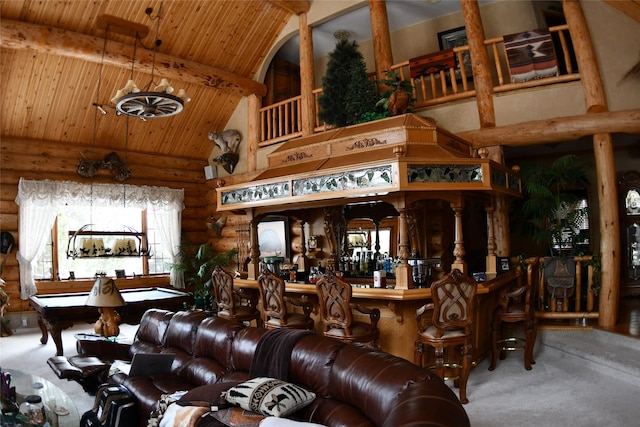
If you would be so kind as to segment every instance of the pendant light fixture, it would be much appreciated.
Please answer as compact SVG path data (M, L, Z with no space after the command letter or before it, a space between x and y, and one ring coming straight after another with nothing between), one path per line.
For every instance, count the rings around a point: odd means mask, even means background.
M131 71L130 77L125 86L117 91L111 102L115 104L116 113L140 118L144 120L151 118L169 117L180 113L184 109L184 104L190 101L184 89L180 89L174 96L174 89L166 78L162 78L158 84L154 83L155 71L155 59L157 48L163 43L158 37L162 11L162 1L158 11L154 18L152 8L147 8L144 13L152 20L156 20L156 38L152 49L145 47L141 40L142 34L135 28L140 25L133 23L129 28L135 35ZM138 45L153 51L151 74L151 79L143 89L139 88L133 78L135 66L135 58ZM119 25L123 25L123 21L119 20Z

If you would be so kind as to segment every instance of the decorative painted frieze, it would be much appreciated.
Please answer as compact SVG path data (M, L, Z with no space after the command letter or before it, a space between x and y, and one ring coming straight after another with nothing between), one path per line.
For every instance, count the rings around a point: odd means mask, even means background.
M298 179L293 181L293 196L299 196L341 190L365 189L383 186L387 186L392 183L392 169L390 164L376 167L338 173L309 178Z
M221 195L222 204L225 205L240 203L247 203L256 202L269 199L278 199L290 197L290 185L289 181L284 181L275 183L256 185L235 190L223 191Z
M483 182L482 168L480 164L464 165L421 165L411 164L407 166L407 178L409 183L434 182Z

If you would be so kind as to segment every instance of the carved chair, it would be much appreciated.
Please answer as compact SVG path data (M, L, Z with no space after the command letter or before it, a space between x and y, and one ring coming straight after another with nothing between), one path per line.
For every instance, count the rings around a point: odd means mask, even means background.
M533 271L538 271L532 264L528 265L527 283L522 283L522 274L516 287L503 289L499 295L498 305L494 313L492 335L492 355L489 370L495 370L499 354L501 360L505 359L507 351L524 350L524 364L526 370L531 370L534 363L533 352L537 335L537 324L535 314L535 282L532 278ZM508 332L513 329L513 326L521 326L524 331L524 338L512 336L507 336ZM522 266L517 267L521 272Z
M233 281L233 276L228 272L217 265L212 274L212 286L218 310L217 316L222 318L241 323L255 321L257 326L261 326L261 316L257 306L257 297L253 295L245 296L234 290ZM247 300L247 305L242 304L242 300Z
M284 328L313 330L314 326L314 321L310 316L313 309L311 302L285 295L285 281L280 277L276 275L267 268L258 278L259 288L263 311L262 321L266 329ZM288 312L287 303L302 308L303 313Z
M423 367L424 345L433 347L435 351L435 373L445 381L445 367L454 369L459 372L453 384L459 388L460 399L461 403L469 403L466 394L466 384L472 366L473 328L474 314L476 302L477 282L457 269L453 269L450 273L431 285L431 294L432 302L424 305L416 310L416 315L418 326L418 338L416 342L415 363ZM460 356L460 361L445 361L444 352L445 348L452 348L459 351L451 351L447 352L448 357Z
M370 309L351 302L352 296L352 290L351 285L343 281L332 272L328 272L316 282L316 289L319 302L320 314L324 335L348 343L356 342L371 343L374 348L379 348L379 337L380 333L377 324L380 318L380 311L376 308ZM354 320L353 310L369 316L369 323Z

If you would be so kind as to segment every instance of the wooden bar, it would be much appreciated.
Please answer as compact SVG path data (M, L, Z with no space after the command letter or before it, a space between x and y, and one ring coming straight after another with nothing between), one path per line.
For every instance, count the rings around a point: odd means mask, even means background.
M431 290L427 288L403 289L388 289L357 287L353 286L353 302L369 308L378 308L382 314L378 326L380 330L380 347L385 351L413 362L414 358L415 342L418 331L415 313L418 308L431 298ZM490 345L492 318L494 309L496 305L499 290L506 286L516 283L524 274L513 270L480 284L478 288L478 306L476 312L476 322L473 355L476 362L490 354ZM315 329L318 333L322 333L317 306L317 299L315 286L307 283L287 282L286 287L287 294L294 295L298 297L304 296L313 302L314 306L313 318L315 322ZM234 279L235 288L257 292L258 284L256 280L240 279ZM359 314L354 313L357 320L367 320L358 318Z

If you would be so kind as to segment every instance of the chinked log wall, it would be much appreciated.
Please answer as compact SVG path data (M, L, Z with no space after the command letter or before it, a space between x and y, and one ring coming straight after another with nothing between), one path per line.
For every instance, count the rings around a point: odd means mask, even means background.
M89 158L93 151L92 147L43 141L36 141L3 137L1 142L0 161L0 230L9 232L14 236L16 244L7 258L2 277L7 283L4 290L10 295L9 312L19 312L29 310L28 302L20 300L19 269L16 254L19 243L19 207L15 202L20 178L39 180L73 181L87 183L92 181L81 177L75 172L82 153ZM196 244L217 239L214 232L208 229L206 223L211 213L215 211L215 196L214 181L205 181L203 169L207 160L169 157L142 153L128 152L126 157L133 176L125 183L133 185L162 186L172 188L183 188L185 195L185 207L182 217L182 226L183 234ZM67 292L88 291L91 283L86 281L63 281L49 286L42 286L42 292ZM94 179L95 183L118 184L108 175L108 171L100 171ZM135 286L157 286L160 282L156 279L144 279L136 280ZM95 148L95 159L101 159L112 150ZM223 230L223 238L229 233L233 233L232 219ZM225 246L233 247L234 238L227 238L228 242ZM124 153L119 153L120 157L124 159ZM169 283L164 277L161 282Z

